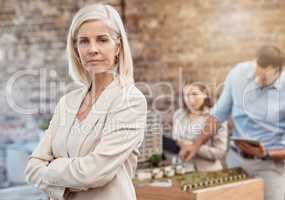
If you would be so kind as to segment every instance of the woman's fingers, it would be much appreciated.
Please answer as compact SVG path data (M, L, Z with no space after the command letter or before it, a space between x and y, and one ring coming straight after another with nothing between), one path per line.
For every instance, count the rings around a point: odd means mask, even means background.
M188 150L188 154L186 156L185 161L189 161L192 160L193 156L193 153L189 151Z
M177 144L181 147L181 149L179 153L179 157L183 160L187 161L191 160L194 154L193 153L194 149L193 148L193 142L189 140L177 140Z

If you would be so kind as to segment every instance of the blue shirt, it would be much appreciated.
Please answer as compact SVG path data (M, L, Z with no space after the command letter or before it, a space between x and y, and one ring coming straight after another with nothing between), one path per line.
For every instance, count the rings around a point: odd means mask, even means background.
M238 64L231 71L227 77L225 82L223 91L217 103L210 112L211 115L217 119L221 123L228 119L228 117L231 113L234 127L233 137L238 138L249 138L258 140L263 144L266 149L276 149L285 148L285 72L282 72L279 78L272 84L262 88L257 85L255 81L255 61L251 61Z

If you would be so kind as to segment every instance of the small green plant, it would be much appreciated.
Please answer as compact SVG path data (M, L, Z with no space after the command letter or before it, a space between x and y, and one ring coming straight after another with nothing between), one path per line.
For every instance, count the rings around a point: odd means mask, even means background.
M147 162L149 163L151 167L159 167L160 163L163 159L162 160L162 155L158 154L153 154L148 160Z

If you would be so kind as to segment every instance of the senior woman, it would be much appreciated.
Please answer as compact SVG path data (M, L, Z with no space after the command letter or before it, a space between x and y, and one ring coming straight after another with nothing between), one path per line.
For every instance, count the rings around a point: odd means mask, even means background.
M55 109L52 119L43 139L30 157L26 169L27 182L33 184L47 193L51 199L85 200L132 200L136 199L135 191L131 179L134 174L137 163L138 149L143 140L147 109L145 97L134 85L133 76L133 67L131 54L125 30L120 17L116 10L108 5L96 4L82 8L74 17L70 27L67 42L68 57L70 74L74 80L82 85L79 89L72 91L61 98Z

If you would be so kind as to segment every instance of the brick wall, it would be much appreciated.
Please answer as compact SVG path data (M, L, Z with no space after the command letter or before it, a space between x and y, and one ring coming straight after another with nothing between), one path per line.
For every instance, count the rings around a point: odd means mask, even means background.
M143 1L137 0L129 0L126 5L126 23L129 29L132 46L134 50L134 55L136 67L135 74L137 80L149 82L153 86L151 92L147 89L151 99L162 98L151 105L162 111L166 125L170 125L173 109L171 108L173 101L170 86L174 89L174 109L178 107L179 103L179 92L184 81L200 81L208 83L216 94L226 75L233 65L239 62L250 59L254 59L256 50L264 44L276 44L285 51L285 1L281 0L274 0L270 1L264 0L259 1L249 0L231 0L227 1L213 0L197 1L193 0L147 0ZM158 87L157 82L166 81L171 85ZM165 98L161 97L162 93L167 96Z
M172 113L179 106L179 97L181 86L185 80L202 81L208 83L215 90L224 79L226 74L235 63L254 58L256 49L266 43L273 43L284 49L285 45L285 0L259 1L249 0L230 1L210 0L201 1L191 0L125 0L125 8L123 12L121 6L122 0L104 0L116 7L125 17L125 22L129 35L135 63L135 77L138 82L138 86L142 89L148 98L150 109L159 110L163 115L166 126L170 125ZM98 1L70 0L41 0L37 1L29 0L12 0L6 1L0 0L0 83L0 106L0 134L19 139L20 135L26 138L35 136L26 130L37 125L54 107L55 103L64 92L71 88L67 70L67 63L65 55L65 43L67 31L72 16L79 7L89 3ZM36 115L21 114L8 106L7 97L12 97L14 104L24 108L36 109ZM12 94L10 94L8 85L18 76L19 77L13 86ZM40 73L42 78L38 78Z
M1 107L0 112L0 132L1 136L0 143L16 140L34 139L36 136L34 131L43 120L50 117L50 113L53 112L55 105L61 96L73 87L68 76L67 61L65 52L66 40L69 25L73 15L79 8L86 4L97 2L96 0L78 0L74 1L70 0L25 0L21 1L17 0L0 0L0 67L1 71L0 76L0 103ZM120 0L107 0L103 1L115 6L120 11Z

